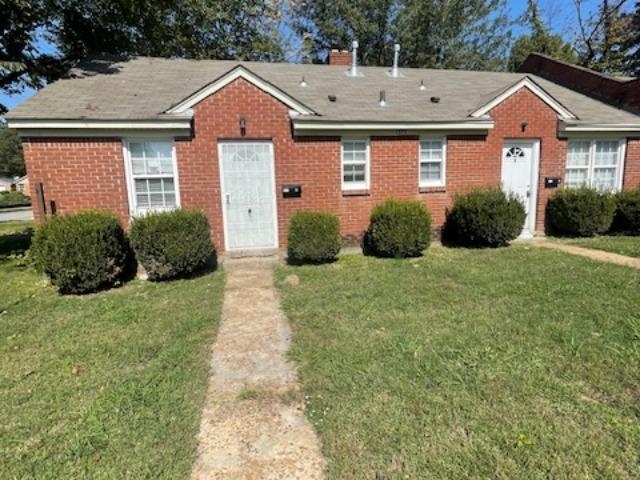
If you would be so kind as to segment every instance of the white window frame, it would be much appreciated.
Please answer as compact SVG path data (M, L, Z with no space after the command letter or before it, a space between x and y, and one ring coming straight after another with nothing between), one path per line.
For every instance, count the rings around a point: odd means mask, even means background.
M420 188L437 187L445 187L446 185L447 146L447 136L422 136L419 138L418 149L418 182ZM440 180L434 181L423 181L421 174L421 167L423 163L435 163L437 162L422 161L422 141L440 141L442 149L441 172Z
M123 139L123 151L129 206L129 210L131 217L141 216L149 212L174 210L181 207L180 188L175 141L173 138L158 137L142 137L140 138L131 138ZM171 145L173 175L160 174L135 176L133 172L130 151L130 143L143 143L145 142L162 143L167 143ZM173 178L174 184L176 203L175 207L167 208L153 208L139 209L137 205L135 186L135 178L169 178Z
M624 173L624 166L626 154L626 138L596 137L570 137L567 143L567 153L565 163L565 181L567 176L567 171L572 170L587 170L587 181L586 186L592 189L592 182L595 168L611 168L613 166L595 165L596 142L618 142L618 159L615 176L615 183L612 192L620 191L622 188ZM569 166L569 150L571 142L589 142L588 163L587 167L581 167Z
M341 142L341 156L340 160L341 166L341 185L343 191L358 190L370 190L370 137L342 137ZM344 168L345 164L344 153L344 142L353 142L354 141L365 142L366 147L365 152L365 182L345 182L344 177Z

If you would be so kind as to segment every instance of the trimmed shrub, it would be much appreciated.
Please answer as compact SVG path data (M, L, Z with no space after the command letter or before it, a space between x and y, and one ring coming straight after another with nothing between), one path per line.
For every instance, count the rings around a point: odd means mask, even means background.
M328 213L308 211L299 211L294 213L289 223L287 249L288 261L292 263L323 263L335 260L341 248L340 226L338 216Z
M447 216L443 230L443 241L470 247L497 247L506 245L521 234L526 217L525 207L516 196L506 194L498 187L476 189L464 195L456 197L453 207Z
M131 258L129 245L124 232L117 217L109 213L96 211L87 211L77 214L51 217L42 227L37 230L33 239L30 254L37 269L46 274L61 293L87 293L114 286L122 280L127 271L128 263Z
M550 229L553 234L565 236L589 237L607 232L612 224L616 207L616 202L613 195L588 188L583 187L558 190L547 202L546 211Z
M629 235L640 235L640 188L621 192L615 196L616 202L616 210L611 230L616 233L623 233Z
M155 281L188 276L208 266L215 266L216 260L216 253L211 240L209 224L205 214L201 212L178 209L173 211L154 213L149 213L132 221L129 236L138 261L144 267L149 279Z
M420 256L429 245L431 240L431 216L425 205L417 201L398 201L390 199L375 206L370 217L370 224L365 236L365 250L377 256L399 258Z
M0 207L30 206L31 204L31 198L18 191L2 191L0 194Z

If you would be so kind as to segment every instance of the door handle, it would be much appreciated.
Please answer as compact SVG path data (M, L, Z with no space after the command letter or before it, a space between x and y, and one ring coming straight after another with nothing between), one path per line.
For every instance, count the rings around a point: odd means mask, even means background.
M251 215L252 211L252 210L250 207L248 210L248 214Z
M230 194L228 193L225 194L226 203L229 204L230 202Z

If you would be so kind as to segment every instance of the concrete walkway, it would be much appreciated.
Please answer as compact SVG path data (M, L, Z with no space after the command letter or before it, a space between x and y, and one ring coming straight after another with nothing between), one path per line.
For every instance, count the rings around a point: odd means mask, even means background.
M227 277L222 321L212 353L211 364L212 370L200 428L198 453L191 479L324 479L325 463L320 451L320 444L313 428L304 415L303 403L300 398L295 368L285 357L290 341L289 325L281 309L273 278L274 259L226 260L224 265Z
M525 242L541 247L559 250L574 255L581 256L595 260L605 262L631 267L640 269L640 259L609 252L556 242L540 238Z

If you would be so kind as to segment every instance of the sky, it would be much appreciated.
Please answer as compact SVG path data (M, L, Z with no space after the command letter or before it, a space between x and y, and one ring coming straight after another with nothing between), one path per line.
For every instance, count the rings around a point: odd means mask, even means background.
M539 0L545 22L550 25L553 31L559 33L570 36L575 29L575 8L573 4L573 0ZM13 108L34 94L35 90L27 89L20 94L10 95L0 92L0 103L7 105L9 109ZM508 7L511 18L516 19L526 10L527 0L507 0ZM37 46L43 51L51 51L53 47L42 40ZM585 5L587 9L598 3L598 0L585 0ZM522 33L522 29L516 24L513 29L516 36Z

